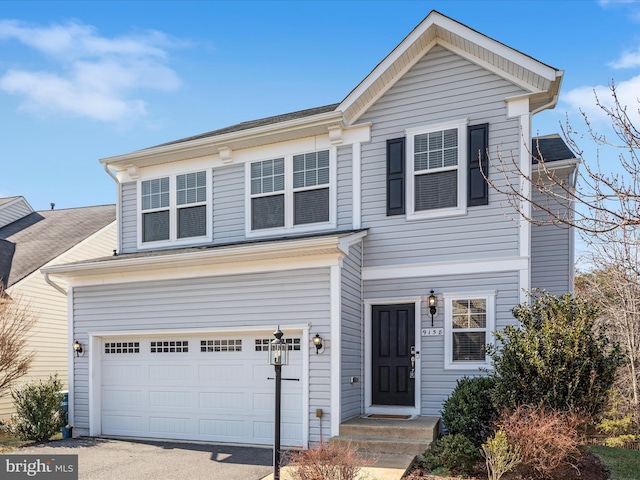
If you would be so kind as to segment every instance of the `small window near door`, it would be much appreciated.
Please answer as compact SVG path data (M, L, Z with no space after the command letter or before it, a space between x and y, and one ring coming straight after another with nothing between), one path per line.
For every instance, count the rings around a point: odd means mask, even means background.
M493 342L492 332L495 324L494 311L495 293L477 293L465 295L443 295L445 302L445 368L454 369L467 369L485 368L489 363L489 358L486 352L487 345Z

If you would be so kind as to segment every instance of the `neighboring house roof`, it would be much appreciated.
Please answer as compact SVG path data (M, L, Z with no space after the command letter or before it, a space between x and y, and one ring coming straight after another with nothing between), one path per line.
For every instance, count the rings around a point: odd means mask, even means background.
M78 208L33 212L10 224L0 228L0 279L5 287L10 287L91 235L113 222L116 217L115 205L105 205Z
M21 198L18 196L12 196L14 197L10 197L0 198L0 206L1 206L19 198Z
M537 163L539 158L541 158L546 162L551 162L574 159L575 155L558 134L545 135L547 136L534 137L532 140L532 158L534 163Z
M436 45L440 45L521 87L523 91L523 98L528 98L530 111L550 108L555 105L563 75L562 71L549 66L476 31L434 10L381 62L339 103L245 122L206 133L177 140L127 154L101 159L101 163L117 171L128 171L136 178L136 168L178 161L199 156L220 155L221 161L230 160L234 150L256 147L267 144L315 135L352 128L363 114L414 65Z

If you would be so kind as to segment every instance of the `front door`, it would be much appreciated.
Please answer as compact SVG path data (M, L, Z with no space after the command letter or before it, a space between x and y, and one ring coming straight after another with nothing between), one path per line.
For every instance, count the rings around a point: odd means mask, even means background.
M415 304L403 304L399 305L372 305L372 404L379 405L414 406L415 400L415 384L412 361L412 347L415 351Z

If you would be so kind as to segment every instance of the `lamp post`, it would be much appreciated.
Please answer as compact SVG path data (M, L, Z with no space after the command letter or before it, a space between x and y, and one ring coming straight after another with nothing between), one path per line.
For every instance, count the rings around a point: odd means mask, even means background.
M275 370L275 410L274 433L274 480L280 480L280 447L281 413L281 388L282 378L281 374L282 366L288 364L288 350L286 342L282 339L283 333L278 326L274 334L275 339L269 344L269 358L270 364L274 366Z

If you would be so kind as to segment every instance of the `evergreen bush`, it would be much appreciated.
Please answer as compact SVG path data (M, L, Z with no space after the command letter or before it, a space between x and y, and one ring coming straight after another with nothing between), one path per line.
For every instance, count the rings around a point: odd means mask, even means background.
M22 440L29 440L39 442L48 440L66 424L65 414L61 406L63 396L61 392L62 384L57 375L51 376L47 381L37 380L12 389L11 393L16 413L12 417L8 426L9 432Z
M448 433L453 434L462 434L470 440L479 448L491 434L494 421L498 413L492 402L492 393L495 386L495 380L491 377L484 376L471 378L465 376L457 381L456 386L443 405L441 416Z

